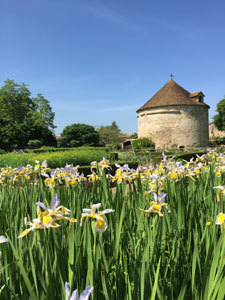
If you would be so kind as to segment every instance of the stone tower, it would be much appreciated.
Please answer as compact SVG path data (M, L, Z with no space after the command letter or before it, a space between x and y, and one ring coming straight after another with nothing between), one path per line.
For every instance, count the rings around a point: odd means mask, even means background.
M208 118L208 109L210 108L204 101L204 94L201 92L190 93L177 84L171 77L170 80L149 100L140 108L137 110L138 116L138 138L146 137L151 138L157 148L187 148L204 147L208 146L209 141Z

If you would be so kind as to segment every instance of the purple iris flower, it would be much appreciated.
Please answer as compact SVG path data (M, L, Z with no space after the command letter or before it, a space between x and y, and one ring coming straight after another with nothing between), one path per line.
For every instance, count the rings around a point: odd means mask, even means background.
M59 203L59 198L57 194L55 194L52 201L52 206L51 210L54 211L55 211L55 210L57 207ZM43 208L44 210L50 212L49 208L48 208L43 204L45 203L40 202L36 202L36 205Z
M165 201L166 193L161 193L158 195L157 193L153 192L153 194L155 202L163 203Z
M76 290L75 289L72 293L71 297L69 299L70 291L70 287L68 282L66 282L65 285L66 296L66 300L88 300L90 295L93 290L93 287L92 286L88 286L82 293L79 298L78 291Z

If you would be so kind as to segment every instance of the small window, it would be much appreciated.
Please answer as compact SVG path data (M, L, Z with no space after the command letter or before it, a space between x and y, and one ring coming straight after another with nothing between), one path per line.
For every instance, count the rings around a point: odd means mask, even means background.
M203 103L203 96L200 95L198 98L198 102L201 103Z

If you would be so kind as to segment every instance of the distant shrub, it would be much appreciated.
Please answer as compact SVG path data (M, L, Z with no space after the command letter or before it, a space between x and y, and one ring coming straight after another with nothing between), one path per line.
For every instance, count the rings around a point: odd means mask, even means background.
M115 142L113 143L107 145L107 147L111 150L109 151L119 150L120 148L120 144Z
M5 150L1 149L0 150L0 154L5 154L7 152Z
M134 140L131 145L131 148L134 149L139 149L150 148L154 148L155 146L154 142L150 139L146 138L139 138L135 140Z
M25 150L24 148L24 153L33 153L33 149L30 149L26 148Z
M41 147L42 146L42 142L39 140L29 140L27 144L29 148L36 149Z
M69 143L71 147L79 147L80 146L80 142L77 140L71 140Z
M95 151L101 150L102 151L107 151L105 147L93 147L89 146L75 147L71 147L61 148L46 146L42 146L41 148L35 149L24 149L23 152L26 153L40 153L53 152L57 152L72 151L77 150L82 151L86 150Z
M116 152L110 152L109 155L109 160L112 161L117 161L118 159L118 153Z
M63 148L68 147L70 147L70 145L66 139L62 137L61 138L57 140L57 147Z
M39 149L42 150L48 151L51 150L57 150L57 147L49 146L43 146Z
M225 139L224 137L220 138L222 137L215 137L211 139L209 145L209 146L214 147L222 145L225 145Z

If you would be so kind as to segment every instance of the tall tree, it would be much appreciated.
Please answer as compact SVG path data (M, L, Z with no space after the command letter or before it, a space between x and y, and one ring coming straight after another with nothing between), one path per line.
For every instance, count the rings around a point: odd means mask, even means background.
M13 80L6 80L4 85L0 90L0 148L10 150L16 148L24 148L30 139L41 139L44 145L49 142L46 139L47 133L45 132L50 131L53 137L54 122L54 115L48 101L43 96L39 95L35 98L31 98L31 93L24 83L20 84L15 83Z
M48 100L45 99L42 94L37 94L37 97L33 98L32 99L35 106L35 111L33 115L34 117L34 121L36 124L40 124L45 127L48 128L53 131L57 127L54 125L54 121L55 113L53 112Z
M100 143L104 144L105 145L114 143L118 143L120 142L119 135L121 131L120 130L118 126L114 120L111 124L111 125L106 126L102 126L97 129L97 130L99 134L100 139Z
M217 105L217 110L215 110L219 113L213 117L214 119L214 123L218 130L225 131L225 98L221 100Z
M98 133L93 126L90 125L77 123L78 124L73 124L65 127L61 135L59 142L61 146L71 146L73 147L87 145L94 146L98 145L99 141L99 135Z
M121 131L115 121L113 121L109 127L111 130L119 134Z

